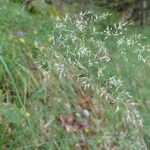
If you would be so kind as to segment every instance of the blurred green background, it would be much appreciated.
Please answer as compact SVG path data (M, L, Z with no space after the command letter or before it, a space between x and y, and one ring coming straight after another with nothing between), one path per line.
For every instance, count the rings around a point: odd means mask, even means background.
M47 150L52 149L58 149L67 150L74 149L78 150L103 149L117 150L132 149L150 149L150 121L149 117L150 109L150 29L150 0L0 0L0 149L30 149L43 149ZM126 113L129 109L129 114L127 121L123 118ZM143 129L140 125L141 120L143 120ZM136 143L138 138L140 139L139 145ZM97 78L97 72L101 71ZM109 102L112 98L115 102ZM130 103L127 103L129 100L134 100ZM122 42L119 46L117 42ZM142 147L143 143L147 146Z

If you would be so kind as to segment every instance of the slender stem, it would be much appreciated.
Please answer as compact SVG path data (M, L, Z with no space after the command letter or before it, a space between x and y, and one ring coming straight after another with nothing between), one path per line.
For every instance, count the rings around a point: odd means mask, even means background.
M2 56L0 56L0 60L2 63L11 81L13 87L15 91L18 98L20 104L23 110L24 116L25 116L30 129L32 133L33 137L35 137L35 135L29 120L27 116L26 115L26 110L24 105L22 101L22 99L19 93L19 91L16 84L14 79L9 69Z

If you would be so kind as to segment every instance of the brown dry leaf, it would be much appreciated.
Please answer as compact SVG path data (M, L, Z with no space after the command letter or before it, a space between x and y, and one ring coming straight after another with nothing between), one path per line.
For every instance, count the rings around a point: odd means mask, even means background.
M73 115L67 115L65 118L65 120L66 124L71 125L73 125L74 124L76 119L75 118Z
M81 97L81 100L80 105L84 108L85 108L90 111L92 110L93 104L89 96L85 95Z
M60 116L60 120L62 124L62 125L66 130L66 131L70 133L71 132L75 132L76 131L76 127L75 124L76 118L72 115L67 115L65 116Z

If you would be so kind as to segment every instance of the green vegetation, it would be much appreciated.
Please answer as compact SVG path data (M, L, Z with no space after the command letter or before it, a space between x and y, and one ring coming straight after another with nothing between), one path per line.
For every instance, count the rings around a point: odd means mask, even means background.
M149 27L144 28L136 28L126 23L117 22L111 23L116 19L112 14L103 12L88 12L77 14L60 15L60 12L54 7L52 9L43 2L39 2L37 13L31 14L18 4L4 0L0 0L0 149L6 149L11 150L15 149L22 150L38 149L55 150L69 150L73 149L78 150L104 149L117 150L115 149L143 150L150 146L150 134L149 105L150 91L149 93L150 82L149 78L150 74L150 49L148 36ZM69 12L69 8L65 9ZM139 34L143 31L143 35Z

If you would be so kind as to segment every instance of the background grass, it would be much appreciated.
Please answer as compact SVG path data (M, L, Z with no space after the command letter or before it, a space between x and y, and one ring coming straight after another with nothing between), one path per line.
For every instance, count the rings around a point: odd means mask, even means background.
M81 15L74 16L72 11L69 15L72 17L58 19L52 15L54 14L44 2L38 5L39 11L35 14L31 14L18 4L7 1L0 0L0 63L0 146L1 149L66 149L111 149L115 148L126 149L142 149L143 138L148 147L150 142L149 127L150 123L149 118L149 99L150 95L149 91L150 83L149 77L150 73L149 64L149 27L141 28L130 27L126 30L126 25L121 27L121 31L115 24L118 17L111 17L105 13L103 18L101 19L102 12L98 11ZM129 38L133 42L133 35L138 35L142 32L147 38L139 38L135 36L135 42L129 46L127 43ZM140 54L146 59L145 63L137 58ZM125 40L118 48L117 44L119 39ZM141 130L140 120L143 120L144 129ZM142 142L138 145L136 142L138 136ZM107 34L108 25L111 30L111 35ZM98 19L91 20L91 15L96 18L98 13ZM102 74L98 74L99 69L102 69ZM141 46L145 46L141 53ZM133 104L138 103L138 108ZM66 11L70 12L67 6ZM124 52L125 56L121 54Z

